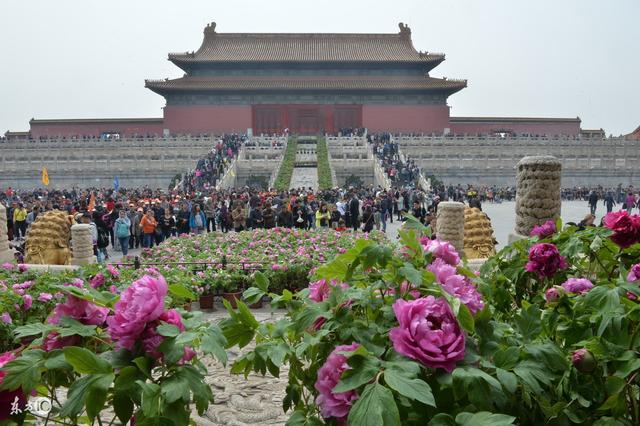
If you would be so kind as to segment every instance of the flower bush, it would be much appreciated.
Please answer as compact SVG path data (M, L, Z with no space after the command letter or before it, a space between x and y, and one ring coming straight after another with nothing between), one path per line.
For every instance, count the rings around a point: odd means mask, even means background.
M640 425L640 411L638 379L640 371L640 304L640 244L633 228L563 228L559 222L530 237L513 243L484 264L479 277L460 263L458 254L444 242L416 238L412 231L401 232L402 247L397 253L372 241L358 241L353 248L316 270L309 290L272 296L272 306L287 309L287 317L271 324L258 324L243 304L221 326L230 346L245 346L254 339L256 347L234 362L232 372L247 374L252 371L279 376L281 365L289 364L283 410L293 410L288 424L413 425L534 425L547 424ZM248 302L269 292L269 282L262 276L256 288L244 292Z
M162 275L152 270L124 288L120 295L99 288L109 284L107 275L85 281L81 279L66 284L52 284L53 289L63 295L45 323L32 322L15 328L14 349L0 355L0 401L9 401L8 408L15 399L19 412L0 413L0 419L17 423L39 421L45 424L125 424L148 425L190 425L191 404L201 415L213 400L211 388L204 382L205 367L200 360L201 356L212 355L226 364L225 340L218 326L210 324L202 319L202 315L169 308L174 298L180 299L187 290L179 284L168 284ZM42 395L52 399L52 411L48 413L27 412L26 395ZM110 277L121 279L123 274L112 268L105 270ZM61 394L66 393L66 399L60 399Z

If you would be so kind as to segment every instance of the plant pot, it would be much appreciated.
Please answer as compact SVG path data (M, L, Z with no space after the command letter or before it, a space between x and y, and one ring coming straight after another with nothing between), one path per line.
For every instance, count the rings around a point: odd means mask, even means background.
M249 308L254 309L258 309L262 308L263 304L262 298L261 300L257 301L257 302L250 305L249 304Z
M228 293L227 292L223 293L223 298L229 302L232 308L237 308L237 301L242 299L241 298L242 292L232 292Z
M208 294L206 295L201 295L199 299L200 307L200 309L213 309L214 300L214 296L212 294Z

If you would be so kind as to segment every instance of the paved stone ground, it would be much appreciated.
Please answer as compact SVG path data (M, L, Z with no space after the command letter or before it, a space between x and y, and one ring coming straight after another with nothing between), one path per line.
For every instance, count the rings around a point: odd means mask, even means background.
M312 167L295 167L293 171L290 184L290 188L299 188L304 187L306 188L311 187L315 191L318 187L318 182L317 169Z

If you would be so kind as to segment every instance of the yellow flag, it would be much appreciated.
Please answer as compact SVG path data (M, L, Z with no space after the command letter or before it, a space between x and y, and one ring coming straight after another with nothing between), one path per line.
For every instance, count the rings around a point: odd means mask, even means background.
M43 167L42 172L42 179L41 177L42 183L46 186L50 185L49 184L49 179L48 172L46 168L47 167Z

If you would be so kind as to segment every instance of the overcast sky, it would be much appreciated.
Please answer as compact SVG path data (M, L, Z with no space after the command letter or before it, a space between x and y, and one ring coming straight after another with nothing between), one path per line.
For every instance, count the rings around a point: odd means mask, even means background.
M0 0L0 134L7 130L27 130L29 118L161 117L164 98L144 88L144 78L180 77L183 72L167 61L167 53L197 50L202 40L202 31L207 22L216 21L218 32L323 32L396 33L399 21L409 24L416 50L446 53L446 61L432 72L431 76L468 79L468 87L449 98L452 116L508 116L581 117L583 128L602 128L614 135L632 132L640 123L640 0L366 0L101 0Z

